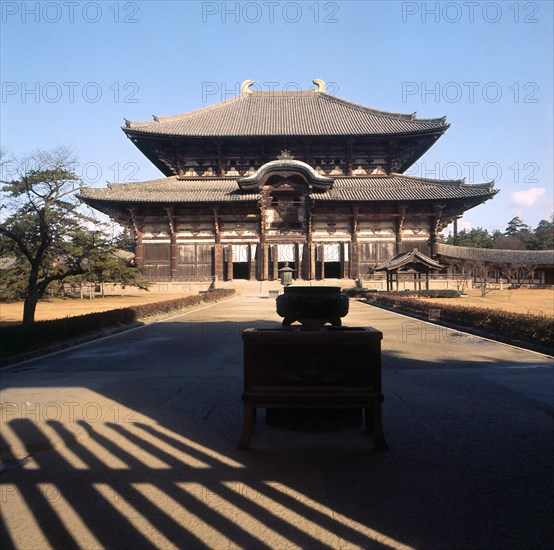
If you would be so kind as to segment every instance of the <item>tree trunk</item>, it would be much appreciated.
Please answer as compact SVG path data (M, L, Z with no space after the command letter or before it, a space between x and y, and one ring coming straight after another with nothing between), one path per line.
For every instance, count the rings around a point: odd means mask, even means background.
M35 321L35 314L39 296L37 292L29 292L24 301L23 320L23 326L28 326L32 325Z
M39 267L38 261L37 263L32 264L28 279L27 294L24 301L23 322L23 326L27 326L32 325L35 321L35 314L38 301L44 293L44 288L41 293L41 289L37 283L38 279Z

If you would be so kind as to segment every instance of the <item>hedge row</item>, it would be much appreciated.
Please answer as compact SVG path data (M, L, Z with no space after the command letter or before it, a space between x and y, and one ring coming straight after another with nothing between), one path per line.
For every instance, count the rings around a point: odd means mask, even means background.
M231 295L235 292L234 289L216 289L202 294L189 296L182 298L95 313L46 321L39 321L28 327L20 325L8 325L0 327L0 355L22 353L34 349L81 337L99 330L130 325L139 320L153 315L164 314L205 302L212 302Z
M410 290L401 292L401 296L412 296L432 298L456 298L460 297L460 293L456 290L452 289L433 289L431 290L426 290L412 291Z
M542 314L522 314L493 309L488 309L446 304L438 304L392 294L385 294L373 295L368 301L386 306L422 314L426 316L432 314L435 318L439 316L443 320L464 326L483 330L523 341L550 347L554 341L554 317Z
M451 289L435 289L431 290L422 290L418 291L412 290L407 290L396 292L391 292L386 294L398 295L404 297L408 297L412 296L434 298L455 298L460 296L460 294L457 290ZM375 293L382 292L377 289L369 289L353 287L342 290L349 296L358 298L365 297L369 294L372 295Z
M381 292L377 289L370 289L354 287L349 288L343 289L343 292L347 294L350 297L361 298L366 296L366 294L370 294L378 292Z

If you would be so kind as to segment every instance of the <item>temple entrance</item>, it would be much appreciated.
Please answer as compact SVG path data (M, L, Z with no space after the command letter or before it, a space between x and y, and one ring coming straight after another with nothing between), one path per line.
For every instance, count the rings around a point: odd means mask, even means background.
M341 262L324 262L324 278L341 278Z
M232 279L249 279L250 267L248 262L233 262L232 267Z
M289 243L287 244L277 244L277 271L282 268L288 263L288 267L294 270L292 276L294 280L298 278L295 244Z
M239 279L248 280L250 277L250 248L248 244L233 244L231 247L232 258L231 256L231 264L228 269L230 277L227 279Z
M321 278L327 279L328 278L342 278L342 266L341 243L325 243L320 246L320 253L321 271L320 269Z

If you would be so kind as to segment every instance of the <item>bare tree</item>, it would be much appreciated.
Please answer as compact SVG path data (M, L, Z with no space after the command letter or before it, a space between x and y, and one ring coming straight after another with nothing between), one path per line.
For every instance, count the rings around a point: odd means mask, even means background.
M459 260L449 259L448 263L452 268L452 277L455 283L457 291L461 294L465 293L468 287L469 283L469 273L466 269L466 262L463 260Z
M474 285L480 288L481 294L483 297L487 294L490 288L489 285L489 279L491 266L482 253L481 249L468 249L469 256L463 263L470 272L473 278Z

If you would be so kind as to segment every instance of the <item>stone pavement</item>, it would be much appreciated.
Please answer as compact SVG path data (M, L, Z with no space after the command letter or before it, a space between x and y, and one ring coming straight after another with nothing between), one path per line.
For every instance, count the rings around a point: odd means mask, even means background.
M3 549L80 548L337 548L548 549L554 539L554 480L553 371L551 358L439 327L353 301L345 325L372 326L384 332L383 355L384 429L391 451L377 453L360 425L329 432L298 432L267 425L260 416L249 452L235 449L242 428L242 329L279 324L274 301L247 289L239 297L2 371L0 442L5 469L0 477L1 545Z

